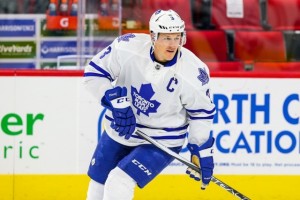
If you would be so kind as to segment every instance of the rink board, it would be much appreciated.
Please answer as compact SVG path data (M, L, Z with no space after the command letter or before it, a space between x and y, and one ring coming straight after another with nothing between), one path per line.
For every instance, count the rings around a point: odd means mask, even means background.
M86 173L94 148L101 133L101 109L98 102L90 97L82 85L82 71L9 71L0 71L0 118L1 122L0 133L0 200L85 199L88 181ZM294 73L267 74L253 73L212 73L212 84L214 99L222 112L217 114L217 122L214 122L213 133L216 138L215 153L215 176L251 199L300 199L300 192L294 188L300 178L300 129L299 125L300 111L300 74ZM188 178L184 173L186 167L175 161L161 175L142 190L137 188L135 194L135 200L156 200L235 199L230 193L212 183L206 191L200 191L199 184ZM188 159L189 155L187 151L182 151L181 155Z

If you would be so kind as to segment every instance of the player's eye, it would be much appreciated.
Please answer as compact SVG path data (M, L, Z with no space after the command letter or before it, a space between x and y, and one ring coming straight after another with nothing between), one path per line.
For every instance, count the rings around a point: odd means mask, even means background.
M163 38L163 40L168 41L173 41L171 40L178 41L180 40L180 37L178 37L174 38L174 39L170 37L165 37L167 38Z

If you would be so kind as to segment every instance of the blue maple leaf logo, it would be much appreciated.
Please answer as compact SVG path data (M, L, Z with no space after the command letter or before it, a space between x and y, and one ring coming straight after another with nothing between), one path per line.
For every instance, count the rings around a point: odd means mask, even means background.
M122 35L118 37L118 42L124 41L127 42L132 38L137 37L132 33L127 33L129 34Z
M204 67L204 69L200 68L198 68L199 74L201 74L196 77L202 82L202 86L208 83L209 81L209 77L205 69Z
M137 109L137 113L139 116L141 112L147 116L149 116L149 113L157 113L157 110L161 103L155 100L151 100L151 99L155 93L151 85L152 84L142 84L139 93L135 87L131 87L131 94L133 102L132 101L133 106Z

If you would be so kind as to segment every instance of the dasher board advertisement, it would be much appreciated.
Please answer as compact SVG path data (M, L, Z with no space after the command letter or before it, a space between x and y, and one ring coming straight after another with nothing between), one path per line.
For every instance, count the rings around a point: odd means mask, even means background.
M81 76L64 76L58 71L58 76L53 75L49 76L34 76L27 73L26 76L1 76L0 81L0 119L1 123L0 136L0 173L33 174L85 174L95 147L103 129L101 123L103 115L99 102L90 95L83 86ZM281 174L298 175L300 164L299 156L300 152L300 128L299 124L300 116L300 78L267 78L235 77L229 78L211 77L211 94L217 109L212 129L212 135L216 138L215 147L215 174L266 174L277 175ZM162 172L165 174L184 174L187 167L175 161ZM184 145L181 155L189 159L189 153Z

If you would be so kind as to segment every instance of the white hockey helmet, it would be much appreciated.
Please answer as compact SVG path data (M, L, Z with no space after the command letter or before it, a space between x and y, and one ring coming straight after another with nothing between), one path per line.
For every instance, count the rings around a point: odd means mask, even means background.
M157 10L151 17L149 23L149 27L152 40L153 44L157 39L159 33L182 33L182 41L181 45L184 45L186 41L185 24L183 20L181 18L175 11L171 10Z

